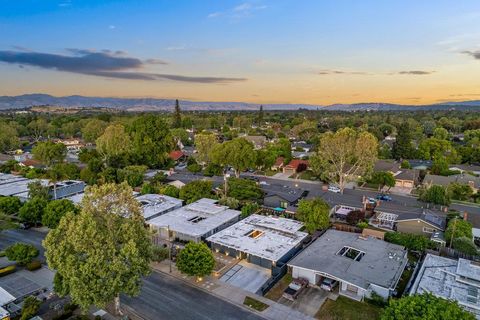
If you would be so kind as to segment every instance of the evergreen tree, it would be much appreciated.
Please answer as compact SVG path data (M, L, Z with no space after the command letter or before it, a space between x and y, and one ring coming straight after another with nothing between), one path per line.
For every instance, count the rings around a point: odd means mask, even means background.
M175 107L173 123L173 128L180 128L182 125L181 110L180 108L178 98L175 103Z
M263 105L261 105L259 110L258 117L258 125L261 125L263 123L264 117Z
M410 127L407 122L403 122L398 129L398 134L392 150L393 156L396 159L409 159L413 158L412 136L411 132Z

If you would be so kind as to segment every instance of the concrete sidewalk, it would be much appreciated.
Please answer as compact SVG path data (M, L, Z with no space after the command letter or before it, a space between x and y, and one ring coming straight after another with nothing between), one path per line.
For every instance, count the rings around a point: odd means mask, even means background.
M206 291L211 294L228 302L238 305L267 319L274 320L312 320L314 319L298 311L292 309L284 305L275 302L261 296L256 295L240 288L229 285L212 276L208 276L198 281L195 277L191 277L181 274L173 264L171 274L168 260L163 262L152 264L152 268L156 271L168 274L198 288ZM268 305L268 308L261 312L246 307L243 303L246 296L251 297Z

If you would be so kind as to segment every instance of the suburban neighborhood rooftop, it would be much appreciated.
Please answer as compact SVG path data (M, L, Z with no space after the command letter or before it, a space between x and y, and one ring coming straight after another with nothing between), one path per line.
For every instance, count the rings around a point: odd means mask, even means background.
M148 223L153 227L168 227L177 232L193 236L201 236L217 228L233 219L237 218L241 212L236 210L231 210L226 206L218 205L217 200L204 198L185 206L152 219Z
M363 237L358 234L333 230L327 230L324 234L288 263L289 265L317 271L353 284L365 289L369 288L370 284L374 284L388 288L394 288L401 275L403 268L407 261L406 250L401 246L370 237ZM338 253L346 247L351 248L363 254L359 260L355 260Z
M276 261L280 259L303 240L308 234L299 230L303 227L303 224L294 220L283 218L253 214L245 219L207 238L207 241L218 244L269 260Z
M137 197L136 199L140 202L145 220L149 220L159 215L163 214L176 208L181 207L183 203L182 200L164 195L154 194L146 194Z

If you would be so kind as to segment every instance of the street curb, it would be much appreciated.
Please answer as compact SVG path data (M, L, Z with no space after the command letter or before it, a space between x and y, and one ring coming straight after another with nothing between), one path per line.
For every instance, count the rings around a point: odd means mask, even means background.
M170 273L167 273L153 268L153 272L155 272L163 274L179 280L193 288L199 289L200 290L206 293L216 297L226 302L240 307L245 310L249 311L257 315L266 320L270 319L265 317L265 316L255 309L249 308L242 304L239 304L236 302L219 295L216 293L212 291L210 291L202 287L196 286L194 285L182 278L174 275Z

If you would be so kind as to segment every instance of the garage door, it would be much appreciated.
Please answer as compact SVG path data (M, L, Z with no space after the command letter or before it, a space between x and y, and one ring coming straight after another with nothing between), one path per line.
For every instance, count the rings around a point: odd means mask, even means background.
M404 187L409 188L413 188L413 183L411 182L406 182L408 181L404 182Z
M357 293L358 291L358 287L350 285L351 284L347 284L347 291L354 293Z

